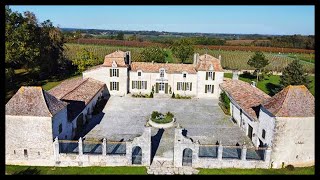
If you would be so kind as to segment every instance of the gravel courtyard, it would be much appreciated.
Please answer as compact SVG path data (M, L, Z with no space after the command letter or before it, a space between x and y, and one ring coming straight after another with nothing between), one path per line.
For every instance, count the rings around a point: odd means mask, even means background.
M218 100L212 99L186 99L148 98L117 97L111 96L103 110L103 115L99 115L92 118L102 118L100 123L95 126L85 137L88 139L100 139L105 137L109 140L116 141L122 140L127 141L142 134L145 125L153 110L154 111L158 111L162 113L171 112L175 115L178 123L187 130L187 136L191 137L193 140L198 141L202 144L213 144L220 139L224 145L236 145L236 143L242 144L244 142L251 144L250 140L240 128L230 120L229 116L226 116L218 105ZM173 131L163 134L170 137L162 137L173 141L174 135ZM158 129L152 128L152 134L155 135L157 133Z

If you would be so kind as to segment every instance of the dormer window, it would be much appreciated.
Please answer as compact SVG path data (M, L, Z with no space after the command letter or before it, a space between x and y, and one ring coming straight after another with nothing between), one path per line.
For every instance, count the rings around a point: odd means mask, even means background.
M160 69L160 77L164 77L165 70L164 69Z

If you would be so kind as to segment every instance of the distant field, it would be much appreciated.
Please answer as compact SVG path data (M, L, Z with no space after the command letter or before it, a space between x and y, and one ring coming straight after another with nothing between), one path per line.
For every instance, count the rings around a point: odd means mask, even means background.
M244 40L228 40L226 41L226 45L249 45L255 41L256 43L263 42L270 42L270 40L254 40L246 39Z
M88 50L93 52L98 58L100 63L102 63L104 59L104 56L110 53L119 49L125 51L131 51L132 61L138 61L136 62L143 61L140 53L142 52L143 48L134 47L114 46L100 45L78 44L74 44L66 43L65 46L65 55L72 60L77 56L77 52L84 48ZM220 54L222 58L221 65L222 63L223 68L228 69L244 69L248 70L253 68L247 65L247 62L254 53L253 52L239 51L231 51L198 49L195 51L201 54L206 53L210 54L216 57ZM265 53L266 57L269 59L270 63L265 69L275 71L280 71L290 63L294 58L290 57L286 54L269 53ZM314 73L314 64L302 61L301 62L309 73ZM166 49L168 54L167 61L173 63L179 63L178 59L174 58L170 49ZM189 62L192 63L192 59L190 57ZM300 53L299 56L303 56Z

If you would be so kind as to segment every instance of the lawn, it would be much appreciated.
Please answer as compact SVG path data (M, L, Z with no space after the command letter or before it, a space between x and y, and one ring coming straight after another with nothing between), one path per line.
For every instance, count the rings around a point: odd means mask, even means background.
M271 75L270 77L266 76L264 80L260 81L259 81L257 86L258 88L271 96L275 95L274 94L273 90L279 87L280 77L280 75ZM255 76L245 75L241 74L239 77L240 80L251 83L251 81L256 81L256 77ZM313 76L309 76L310 81L311 80L310 84L311 84L310 92L314 95L314 91L315 77ZM231 78L232 78L232 73L224 73L224 77Z
M303 167L299 168L297 167L293 169L295 170L290 170L286 168L280 169L240 169L234 168L216 169L198 169L200 175L221 175L225 174L240 175L313 175L315 174L315 170L313 165L312 167Z
M126 174L126 175L133 174L142 175L147 174L146 171L146 167L53 167L31 166L22 166L6 165L6 174L10 175L15 174L36 174L45 175L49 174L54 175L86 175L84 174L96 175L101 174L99 175Z

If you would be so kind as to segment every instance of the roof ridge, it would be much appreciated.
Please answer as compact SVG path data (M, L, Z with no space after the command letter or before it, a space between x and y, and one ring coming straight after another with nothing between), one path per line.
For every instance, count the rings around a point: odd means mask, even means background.
M85 82L89 79L87 78L84 79L82 78L83 81L80 83L78 83L80 84L76 86L71 90L69 91L60 98L61 99L62 99L66 96L72 92Z
M50 116L53 117L53 116L49 109L48 104L48 103L45 97L43 88L41 86L41 96L44 100L45 104ZM37 88L38 88L38 87L37 86Z

